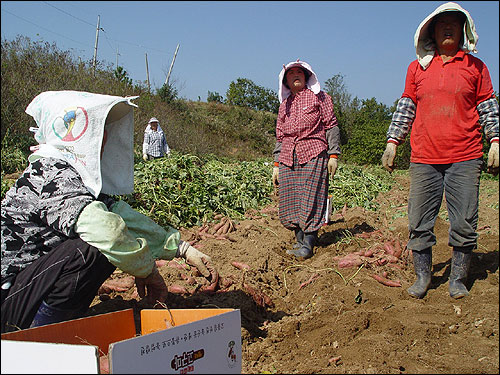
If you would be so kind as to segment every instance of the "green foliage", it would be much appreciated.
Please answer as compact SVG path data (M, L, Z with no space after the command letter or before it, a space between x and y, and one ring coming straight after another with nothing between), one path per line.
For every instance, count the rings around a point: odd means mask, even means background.
M212 102L219 103L223 103L223 98L219 93L215 92L208 91L207 100L207 102L211 103Z
M373 99L363 100L361 108L356 114L355 125L352 129L349 129L349 138L347 143L341 148L346 161L361 165L366 164L379 164L386 145L386 133L391 119L391 115L388 109L385 105L377 103L374 97Z
M201 158L193 155L183 154L173 151L169 158L156 159L146 163L142 162L135 165L135 193L125 198L131 206L151 217L161 225L168 224L177 227L199 225L204 221L212 219L217 212L235 218L240 218L249 208L257 209L263 205L270 203L270 194L273 189L271 179L272 164L263 160L240 162L224 162L210 155Z
M325 82L324 88L323 90L331 96L333 101L336 114L344 114L348 113L351 109L352 100L351 95L347 90L346 86L344 82L344 77L340 74L336 74Z
M178 93L177 89L172 85L170 84L164 84L161 88L157 90L157 94L161 99L163 102L167 103L171 103L175 100L177 99Z
M260 111L268 111L277 114L280 104L277 95L274 91L257 85L249 79L242 78L238 78L236 82L231 82L226 93L226 103L230 105L234 105L246 107Z
M1 199L3 200L4 197L6 193L14 184L16 180L16 178L7 178L7 177L2 169L1 174Z
M169 158L157 159L147 162L137 162L135 166L135 193L124 198L132 207L149 216L162 225L168 224L175 227L189 227L201 224L206 221L211 221L218 212L233 218L241 219L244 213L251 209L258 209L272 202L270 197L273 190L272 181L272 164L269 158L238 162L227 158L218 158L213 155L207 155L200 157L188 154L181 154L174 151ZM333 210L339 210L346 204L350 207L359 206L374 211L378 206L376 199L378 193L389 190L393 181L391 176L380 168L350 166L340 163L334 181L330 186L329 193L333 195Z
M339 163L333 182L330 182L329 189L329 194L331 194L333 199L332 206L333 211L342 209L345 203L350 207L362 207L369 210L376 210L379 206L376 200L378 193L390 190L393 180L391 176L386 171L379 167L373 166L358 166Z
M128 77L128 73L126 72L122 66L119 66L115 69L114 74L116 78L117 78L119 82L122 82L126 84L127 85L132 85L132 80Z

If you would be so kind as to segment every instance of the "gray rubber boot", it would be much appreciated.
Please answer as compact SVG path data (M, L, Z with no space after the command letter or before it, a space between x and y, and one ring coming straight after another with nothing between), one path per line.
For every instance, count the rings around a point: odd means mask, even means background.
M287 250L287 253L295 256L299 258L307 259L313 256L313 248L316 242L317 236L317 231L314 232L306 233L304 233L304 237L302 245L299 249L291 250Z
M294 230L297 242L293 245L294 250L295 249L298 249L302 247L304 238L304 232L300 229L296 229Z
M36 327L54 323L70 320L74 318L77 312L73 311L59 309L49 305L43 300L30 326L30 327Z
M467 278L470 266L472 255L472 250L469 246L469 248L454 248L452 254L451 269L450 273L449 286L449 293L452 298L458 299L467 296L469 293L465 285Z
M407 290L410 296L420 299L424 297L431 283L432 269L432 248L428 248L421 251L412 250L414 269L417 279L415 283Z

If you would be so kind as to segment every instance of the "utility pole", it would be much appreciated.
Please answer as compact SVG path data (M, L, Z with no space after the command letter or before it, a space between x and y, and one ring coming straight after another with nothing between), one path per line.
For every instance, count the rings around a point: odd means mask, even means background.
M99 31L100 19L100 15L98 15L98 19L96 33L95 47L94 51L93 62L93 74L95 78L96 63L97 55L98 39Z
M150 84L149 75L148 64L147 53L145 53L146 67L147 76L148 90L150 93Z
M118 47L117 46L116 61L116 70L118 67L118 56L120 55L118 51Z
M175 51L170 67L166 78L165 85L168 85L169 78L173 67L178 50L180 45L178 44Z

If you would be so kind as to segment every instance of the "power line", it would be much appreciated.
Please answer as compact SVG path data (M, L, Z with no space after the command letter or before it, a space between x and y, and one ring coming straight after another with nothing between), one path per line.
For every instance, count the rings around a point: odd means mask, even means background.
M88 48L90 48L89 46L81 42L73 40L74 39L69 38L66 36L59 34L41 26L23 18L3 8L0 10L8 13L24 21L42 29L49 32L69 40L75 43L77 43L82 45Z
M164 51L158 50L153 48L135 44L133 43L115 40L107 37L106 32L103 28L99 29L104 32L107 40L109 41L113 41L119 43L125 43L137 47L149 50L160 52L163 54L168 54ZM61 12L74 18L93 27L95 27L96 26L88 22L78 18L67 12L63 10L56 7L49 3L44 1L44 3L56 9Z
M49 3L44 1L45 4L50 6L65 14L70 16L80 21L93 27L95 27L95 25L90 23L75 16L61 9L60 9ZM103 31L105 30L100 29Z

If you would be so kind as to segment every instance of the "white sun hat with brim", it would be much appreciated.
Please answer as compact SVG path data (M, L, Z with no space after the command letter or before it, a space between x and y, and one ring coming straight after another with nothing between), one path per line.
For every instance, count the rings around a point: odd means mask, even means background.
M163 131L160 125L159 121L156 117L152 117L148 122L147 127L146 125L145 131L146 133L153 132L153 128L152 130L150 124L156 122L157 124L157 131L159 132L163 132Z
M422 21L418 27L414 36L414 44L418 61L424 70L428 67L434 56L436 47L432 37L429 33L429 27L433 18L440 14L445 12L456 11L463 13L466 17L463 33L464 37L464 43L461 47L462 50L467 53L477 53L476 47L478 40L478 35L475 29L474 23L468 11L467 11L458 4L453 2L448 2L441 5Z
M308 71L311 74L307 80L306 85L314 94L318 94L320 91L320 84L318 80L316 75L309 64L303 61L297 60L284 65L279 75L279 91L278 95L279 97L280 103L284 101L291 94L291 90L283 83L286 71L294 67L300 67Z

